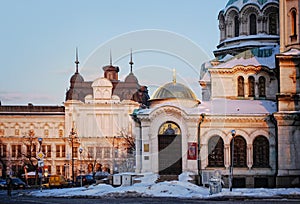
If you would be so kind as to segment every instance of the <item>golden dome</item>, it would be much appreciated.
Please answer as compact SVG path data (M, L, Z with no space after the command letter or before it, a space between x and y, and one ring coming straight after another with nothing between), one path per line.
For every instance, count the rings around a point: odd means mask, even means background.
M170 83L168 83L158 88L154 93L151 98L151 100L164 99L181 99L198 100L196 96L191 89L180 83L176 83L172 82Z

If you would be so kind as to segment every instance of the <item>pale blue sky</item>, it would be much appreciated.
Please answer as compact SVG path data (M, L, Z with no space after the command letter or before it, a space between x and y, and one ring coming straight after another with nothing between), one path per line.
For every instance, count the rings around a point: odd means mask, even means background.
M212 51L216 49L219 39L219 34L217 17L220 10L224 8L228 0L216 0L212 1L196 0L110 0L89 0L85 1L73 0L50 0L46 1L36 0L2 0L0 10L0 23L1 27L0 48L1 69L0 82L0 99L3 105L26 104L30 102L37 105L41 104L61 105L64 100L66 90L69 86L69 80L75 69L75 48L79 48L80 72L86 80L92 80L103 76L102 66L109 64L109 50L111 50L114 64L120 67L120 81L129 73L128 55L131 48L133 49L134 67L134 72L139 79L140 83L151 87L151 92L158 86L171 81L172 76L168 72L175 67L180 82L191 82L190 86L196 86L200 62L213 58ZM199 56L199 60L194 61L203 50L203 57ZM199 97L199 90L194 90ZM192 69L190 73L185 70ZM189 55L195 57L189 59Z

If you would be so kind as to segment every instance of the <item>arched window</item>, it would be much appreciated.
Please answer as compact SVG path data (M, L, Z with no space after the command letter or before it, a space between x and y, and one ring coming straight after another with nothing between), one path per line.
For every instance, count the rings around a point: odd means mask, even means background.
M248 79L248 84L249 92L248 96L250 97L254 97L255 95L255 80L253 76L250 76Z
M290 13L291 19L291 23L290 21L291 27L291 37L294 37L294 39L297 35L297 13L295 8L293 8Z
M239 36L239 20L238 16L235 16L234 19L234 36L237 37Z
M250 17L250 35L256 35L257 33L257 28L256 15L255 14L251 14Z
M211 167L224 167L224 143L221 137L219 136L214 136L209 140L208 145L208 166Z
M266 82L265 77L261 76L260 78L259 76L259 97L265 97L266 95L266 84L265 86Z
M240 97L244 97L244 78L241 76L239 76L238 79L238 96Z
M277 35L277 14L275 13L270 13L269 16L269 34L272 35Z
M260 136L256 137L253 143L253 167L269 167L269 142L267 138L263 136Z
M247 165L246 161L247 161L246 147L246 142L244 138L240 136L236 136L234 139L234 149L233 162L233 166L236 167L246 167ZM232 147L232 145L231 143L231 147ZM232 144L232 142L233 140L231 142Z

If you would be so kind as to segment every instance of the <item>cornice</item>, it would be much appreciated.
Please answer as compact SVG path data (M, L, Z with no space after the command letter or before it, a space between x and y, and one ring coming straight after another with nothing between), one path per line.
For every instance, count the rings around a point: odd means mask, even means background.
M252 73L252 72L257 73L263 71L267 72L268 73L272 73L273 71L274 70L267 68L269 67L263 66L248 66L238 65L231 68L210 68L209 71L212 74L231 74L239 72L244 72L245 74Z
M235 123L262 123L269 122L270 120L270 118L268 116L264 115L252 115L246 116L236 115L232 116L224 115L215 115L213 116L207 116L205 117L203 122L218 122Z

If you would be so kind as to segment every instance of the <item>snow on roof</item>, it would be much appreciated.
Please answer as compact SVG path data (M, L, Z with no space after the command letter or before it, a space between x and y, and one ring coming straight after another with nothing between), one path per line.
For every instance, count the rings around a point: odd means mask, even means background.
M182 106L180 108L189 115L199 115L203 113L205 114L212 115L254 115L271 114L277 112L277 103L272 101L266 100L236 100L217 98L209 101L203 101L196 107L191 108L187 108ZM179 106L169 101L158 105L157 104L156 108L167 106ZM154 110L150 108L151 109L140 109L136 114L149 114Z
M206 72L201 80L201 81L206 82L210 82L211 78L210 73L208 72Z
M264 33L259 33L255 35L241 35L236 37L230 38L228 38L221 42L226 43L230 43L232 41L237 41L254 40L256 43L259 40L264 39L273 40L277 40L279 39L279 35L271 35Z
M163 197L186 198L196 199L203 198L209 199L210 198L221 198L225 196L242 197L269 198L287 195L300 196L300 188L279 188L275 189L267 188L234 188L230 192L228 188L223 188L221 192L216 194L210 195L209 188L193 184L183 179L178 181L170 181L155 183L151 178L157 178L150 173L145 176L150 178L146 178L140 183L129 186L112 187L111 185L104 184L92 185L85 187L80 187L57 189L47 189L41 190L37 189L23 194L35 197L75 197L77 198L81 196L86 198L89 196L94 197L103 197L107 196L112 197L122 197L120 196L128 197L129 195L139 197L141 196L146 197Z
M268 47L256 48L249 50L243 52L239 54L225 62L213 67L213 69L218 68L233 68L233 67L238 65L245 66L252 66L250 65L257 66L265 66L271 69L272 69L276 68L275 55L279 53L279 46L275 46L277 47ZM269 53L267 54L259 54L260 52L263 53Z
M285 52L281 53L283 55L300 55L300 50L296 49L292 48L294 49L291 49Z
M243 115L267 114L271 114L275 112L277 112L277 107L276 102L265 100L240 100L220 99L214 99L210 101L203 101L199 106L200 112L203 113L207 114L226 115L240 115L245 114Z
M235 56L228 54L226 54L223 58L218 61L224 62L227 61Z

